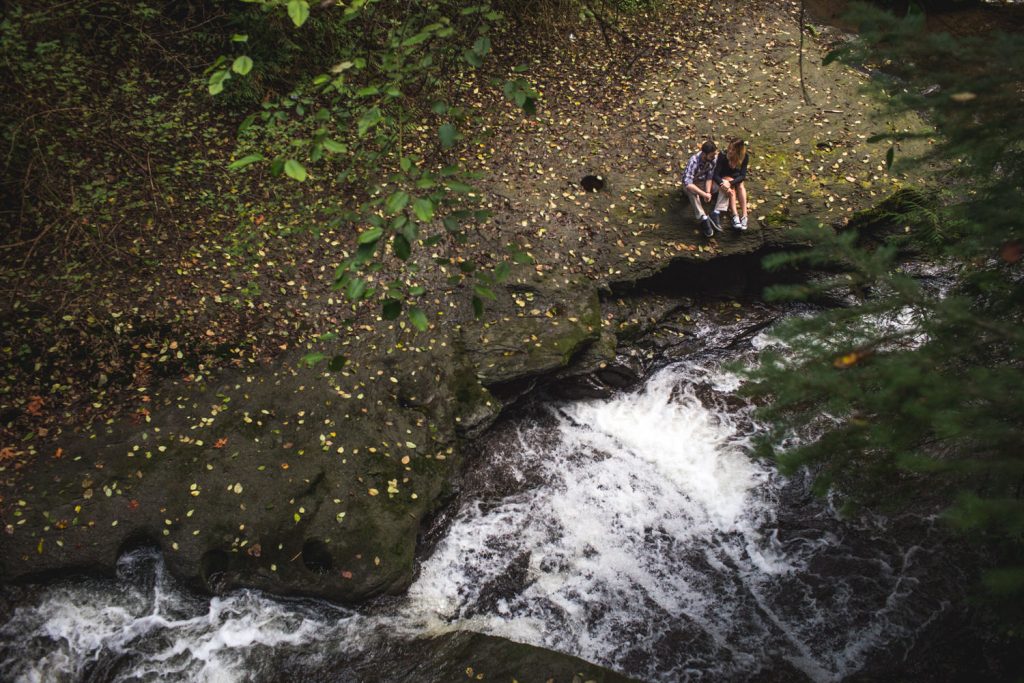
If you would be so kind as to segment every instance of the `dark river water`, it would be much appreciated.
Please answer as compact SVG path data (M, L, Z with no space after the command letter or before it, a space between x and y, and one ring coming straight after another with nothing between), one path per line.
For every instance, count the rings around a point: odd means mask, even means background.
M918 517L840 519L828 501L810 495L804 479L787 479L749 455L751 437L758 431L751 407L735 395L741 380L724 367L773 341L762 332L729 351L714 347L738 331L717 324L704 330L705 349L661 366L638 388L607 399L537 404L498 424L478 443L459 503L406 595L350 610L316 601L282 600L247 590L211 598L188 593L167 576L157 553L141 550L122 558L117 580L72 580L40 587L6 589L6 621L0 629L0 679L7 681L279 681L281 655L301 656L304 672L339 671L339 663L402 657L404 641L456 630L478 631L569 653L644 681L741 681L758 679L767 671L792 673L772 680L839 681L880 659L899 661L927 625L947 611L963 579L946 565L935 521Z

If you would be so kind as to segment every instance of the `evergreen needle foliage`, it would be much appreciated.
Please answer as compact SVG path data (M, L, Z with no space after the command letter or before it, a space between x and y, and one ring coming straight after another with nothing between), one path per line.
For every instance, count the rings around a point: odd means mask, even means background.
M775 457L786 472L808 467L816 474L819 491L840 490L853 502L889 508L943 506L948 521L980 543L990 569L982 579L1007 635L1019 637L1024 593L1024 389L1024 294L1022 206L1024 120L1021 116L1024 46L1018 36L998 34L967 38L925 32L922 13L914 10L901 19L875 9L860 8L861 37L827 57L877 69L877 89L893 111L924 111L938 132L929 156L949 174L938 194L904 192L838 234L811 224L803 227L815 245L805 252L774 257L768 266L814 265L836 275L821 283L770 290L776 298L809 298L826 290L859 297L861 304L794 318L779 330L780 345L765 351L748 390L768 401L762 414L772 426L760 441L761 453ZM940 267L947 278L938 284L911 275L901 260L909 251ZM894 143L888 160L898 160L900 139L935 135L930 130L886 135Z

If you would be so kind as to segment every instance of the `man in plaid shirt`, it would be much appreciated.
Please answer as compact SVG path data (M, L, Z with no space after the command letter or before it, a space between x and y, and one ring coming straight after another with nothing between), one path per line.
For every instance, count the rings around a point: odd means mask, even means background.
M712 178L717 156L717 147L714 141L709 139L702 146L700 151L692 155L687 164L683 177L685 191L693 206L703 234L708 237L714 235L714 230L719 228L706 213L702 205L702 201L712 201Z

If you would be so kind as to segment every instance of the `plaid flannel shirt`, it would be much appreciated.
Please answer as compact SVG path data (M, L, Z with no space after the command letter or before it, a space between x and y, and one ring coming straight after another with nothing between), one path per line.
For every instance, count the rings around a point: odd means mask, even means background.
M683 183L684 187L696 182L705 180L711 176L715 165L715 159L709 161L703 158L703 153L698 151L689 160L685 169L683 177Z

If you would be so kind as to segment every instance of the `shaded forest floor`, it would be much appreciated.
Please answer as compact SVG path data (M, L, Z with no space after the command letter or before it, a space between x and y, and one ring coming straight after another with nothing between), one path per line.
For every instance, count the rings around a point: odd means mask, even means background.
M598 281L643 276L675 257L704 258L736 250L749 251L808 214L831 226L903 184L921 182L920 169L899 166L909 150L900 150L891 172L884 163L888 142L867 143L871 134L921 125L918 121L876 121L862 78L840 67L820 67L824 47L809 41L806 67L810 105L804 104L797 77L797 3L762 0L735 6L677 3L654 15L623 18L617 29L604 33L596 22L537 33L499 56L492 73L506 73L524 61L543 100L536 117L525 118L481 79L460 84L467 103L480 113L479 135L455 152L483 175L484 202L496 215L465 244L446 247L457 262L499 260L507 243L529 250L536 264L515 268L513 282L583 278ZM20 462L38 452L59 456L47 446L63 433L122 416L147 421L153 389L166 380L186 388L225 367L259 367L288 349L310 347L316 336L333 331L351 339L381 323L375 303L352 307L331 289L335 266L350 253L353 228L325 229L320 210L328 202L346 201L326 172L302 187L256 173L229 174L225 169L232 152L235 121L212 113L195 81L179 82L174 113L178 151L190 161L153 159L158 147L126 150L139 172L109 180L117 185L94 215L77 217L84 224L107 221L124 226L104 240L82 239L4 251L1 355L4 371L0 433L0 460ZM708 240L700 236L679 193L681 172L689 155L708 134L723 142L736 134L751 141L751 232ZM432 321L442 327L471 319L468 288L447 284L448 271L420 253ZM600 174L608 183L603 193L584 193L577 182L586 174ZM523 298L506 292L522 315L532 314Z

